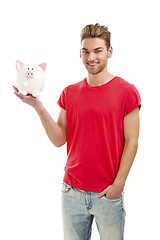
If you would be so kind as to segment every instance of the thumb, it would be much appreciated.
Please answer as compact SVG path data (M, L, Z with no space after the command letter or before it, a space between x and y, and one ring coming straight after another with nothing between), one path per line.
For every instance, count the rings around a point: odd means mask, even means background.
M96 198L101 198L105 193L106 195L106 189L104 190L97 195Z

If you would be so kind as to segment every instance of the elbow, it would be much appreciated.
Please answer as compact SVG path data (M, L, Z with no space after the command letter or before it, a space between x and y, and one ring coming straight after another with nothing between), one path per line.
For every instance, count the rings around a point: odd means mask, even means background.
M63 146L65 143L58 145L55 146L59 148Z
M59 148L60 147L61 147L66 143L66 139L64 142L55 144L54 145Z
M61 128L61 133L58 138L57 141L58 139L56 146L59 147L63 146L66 142L67 140L66 131L65 130Z
M49 138L52 143L55 147L59 147L63 146L66 142L67 141L66 134L64 131L61 131L60 133L55 136L52 136L52 134Z
M61 141L61 142L49 137L49 138L51 142L55 147L59 147L63 146L66 142L66 140L62 141L64 142Z

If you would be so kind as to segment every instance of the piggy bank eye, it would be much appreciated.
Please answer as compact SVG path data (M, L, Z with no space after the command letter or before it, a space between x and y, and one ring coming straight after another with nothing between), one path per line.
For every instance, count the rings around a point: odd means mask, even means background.
M33 68L32 69L33 71Z
M28 69L29 71L29 68Z

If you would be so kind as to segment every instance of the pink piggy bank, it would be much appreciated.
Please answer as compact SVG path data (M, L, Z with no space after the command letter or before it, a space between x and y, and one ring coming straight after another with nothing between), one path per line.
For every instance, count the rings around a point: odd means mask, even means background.
M44 75L47 65L46 63L42 63L38 65L28 65L21 62L17 60L16 62L17 76L16 82L16 86L20 93L25 94L23 95L31 94L35 97L39 97L41 92L44 88Z

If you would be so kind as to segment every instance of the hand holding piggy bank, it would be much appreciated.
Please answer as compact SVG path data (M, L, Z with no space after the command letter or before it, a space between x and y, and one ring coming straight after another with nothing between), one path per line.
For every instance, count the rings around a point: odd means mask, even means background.
M34 97L39 97L41 92L44 88L44 73L46 69L47 65L46 63L42 63L38 65L27 65L17 60L16 63L17 75L16 86L19 92L25 95L30 94Z

